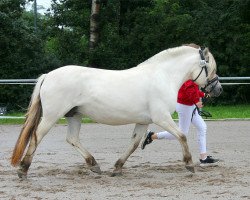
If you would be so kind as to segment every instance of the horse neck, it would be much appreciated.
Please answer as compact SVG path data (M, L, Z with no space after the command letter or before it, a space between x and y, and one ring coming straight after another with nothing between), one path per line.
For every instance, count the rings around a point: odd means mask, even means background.
M193 70L195 65L197 65L198 59L199 54L192 54L188 55L179 55L173 58L169 59L166 60L160 63L159 63L158 67L159 73L163 74L166 78L168 80L175 82L177 88L180 88L183 83L188 80L193 78L192 77L191 74Z

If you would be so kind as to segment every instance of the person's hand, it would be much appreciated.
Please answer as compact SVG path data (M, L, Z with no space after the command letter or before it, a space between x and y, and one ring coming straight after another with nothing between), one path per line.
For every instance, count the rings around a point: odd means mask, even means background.
M205 94L204 98L210 98L210 94L206 93Z
M196 105L198 108L202 108L203 107L203 103L200 101L196 103Z

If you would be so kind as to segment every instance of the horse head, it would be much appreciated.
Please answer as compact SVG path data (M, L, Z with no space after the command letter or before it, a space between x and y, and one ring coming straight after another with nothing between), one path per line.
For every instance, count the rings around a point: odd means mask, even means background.
M212 54L207 47L203 48L198 46L198 45L191 44L187 46L190 46L196 48L199 50L200 57L199 66L193 71L192 78L194 82L195 82L202 87L202 89L212 97L217 97L221 94L223 90L221 85L219 81L218 75L216 74L216 70L217 68L215 60Z

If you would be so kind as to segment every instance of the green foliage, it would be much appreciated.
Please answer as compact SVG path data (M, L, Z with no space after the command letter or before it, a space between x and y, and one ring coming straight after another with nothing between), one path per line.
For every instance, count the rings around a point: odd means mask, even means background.
M50 68L54 61L51 55L45 55L44 50L44 43L42 39L41 34L34 32L33 24L30 22L31 18L29 13L25 13L21 5L25 2L23 1L6 0L0 2L0 47L1 45L0 57L1 79L8 79L37 78L41 73L45 73ZM8 105L8 109L19 109L28 105L28 101L33 87L7 85L0 85L1 103Z
M91 4L87 1L75 0L60 0L58 4L56 0L53 0L52 9L54 13L47 13L48 20L47 21L47 26L50 27L50 31L47 35L47 38L45 47L45 51L56 56L60 61L61 65L74 64L82 65L87 63L88 48L89 28L89 21Z
M101 68L121 70L135 66L160 51L168 48L191 42L208 46L216 59L220 76L250 76L249 57L250 46L249 5L249 0L191 0L187 1L177 0L100 0L100 30L99 44L93 51L89 51L89 32L91 5L91 1L73 0L53 0L52 9L45 16L38 14L38 30L34 32L34 16L32 12L28 12L23 9L24 0L1 0L0 5L0 57L1 79L20 78L35 78L62 65L75 64ZM22 107L26 108L33 86L4 86L0 85L1 103L8 104L11 109L18 109ZM213 104L228 104L249 103L250 99L249 92L249 85L241 86L224 86L224 92L220 98L214 100Z

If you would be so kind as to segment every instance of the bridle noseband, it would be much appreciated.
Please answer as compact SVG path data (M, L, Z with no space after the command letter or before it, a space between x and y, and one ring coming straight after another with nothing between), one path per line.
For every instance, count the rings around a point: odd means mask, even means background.
M217 76L211 80L208 80L207 85L206 83L205 87L204 87L200 89L204 92L208 92L211 93L215 88L219 81L219 77ZM206 91L206 88L213 83L216 82L214 85L213 84L210 91Z

